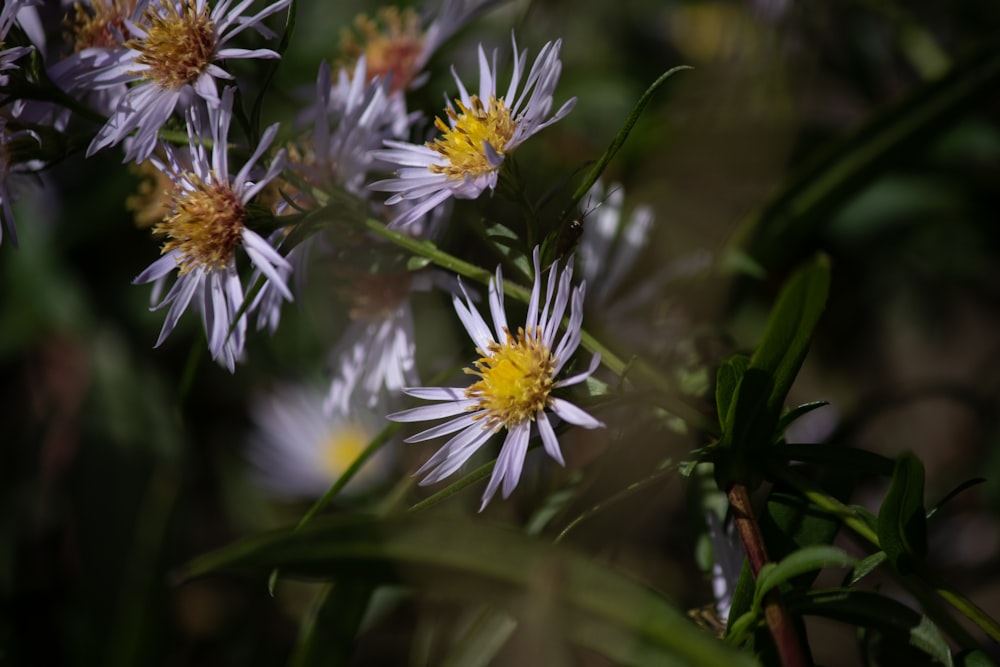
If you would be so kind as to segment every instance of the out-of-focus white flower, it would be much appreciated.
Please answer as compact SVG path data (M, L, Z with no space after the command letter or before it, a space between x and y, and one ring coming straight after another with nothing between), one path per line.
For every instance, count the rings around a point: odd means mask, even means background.
M363 406L352 406L344 410L324 410L322 391L311 386L301 385L283 385L268 393L257 396L253 401L250 415L256 427L249 440L248 457L254 468L253 478L267 491L288 498L314 498L322 496L359 456L381 430L382 418ZM344 490L348 494L361 492L386 478L390 457L384 447L365 463Z
M242 0L234 5L232 0L220 0L210 11L206 0L149 0L141 6L142 12L138 21L124 21L127 41L119 48L91 47L80 52L80 57L93 61L78 76L73 86L97 90L130 86L118 100L115 110L88 147L88 156L106 147L117 144L135 132L133 139L126 149L125 161L142 161L149 157L156 145L159 130L178 106L187 107L200 97L211 108L220 105L216 80L233 78L216 63L222 60L256 58L278 58L279 54L269 49L240 49L226 46L234 37L249 27L266 36L274 34L261 23L266 17L287 8L291 0L275 0L253 16L242 16L254 0Z
M368 76L388 83L394 93L417 87L428 79L423 69L432 55L445 41L476 14L497 3L497 0L445 0L431 22L423 21L412 8L385 7L378 10L373 18L360 14L354 21L353 30L345 30L342 49L346 57L355 60L365 57L368 62Z
M513 36L514 70L506 92L498 97L497 82L498 72L496 51L491 64L481 45L479 48L479 93L470 95L461 81L453 71L461 95L456 100L457 109L449 103L446 109L448 122L436 118L435 124L442 136L423 145L390 140L384 142L387 149L376 151L374 156L399 167L395 178L374 182L371 189L394 193L385 202L391 205L410 199L414 205L395 219L390 226L406 226L449 199L476 199L484 190L496 188L500 169L507 155L531 136L566 116L576 103L574 97L552 114L553 95L561 70L559 55L561 41L549 42L543 47L525 78L526 52L518 52Z
M643 205L636 207L627 221L622 223L622 210L624 199L624 190L620 184L612 184L605 193L603 185L597 181L582 201L581 208L585 216L583 230L577 251L582 275L593 287L589 295L592 303L598 307L605 305L621 284L622 280L633 265L640 251L646 246L654 216L651 207Z
M584 285L572 288L572 261L559 273L558 263L551 265L543 303L541 297L543 280L537 247L533 255L535 274L525 325L513 332L509 329L503 301L502 276L499 266L489 286L489 304L493 327L492 332L467 295L464 304L456 295L453 306L481 356L466 372L480 379L466 388L436 387L407 388L404 392L413 397L440 402L432 406L423 406L388 415L393 421L414 422L454 417L446 422L410 437L405 442L418 442L457 432L416 473L426 474L420 484L432 484L454 473L498 431L507 430L506 436L490 480L482 497L482 510L500 487L507 498L518 484L534 422L547 454L562 466L564 462L549 412L565 422L589 429L601 427L602 423L576 405L554 395L554 390L583 382L593 373L599 362L599 355L594 355L588 369L563 379L556 379L580 344L583 313ZM571 309L567 329L557 343L557 333L568 305Z
M175 183L170 214L154 228L154 233L166 237L162 256L140 274L133 283L156 283L153 299L157 299L164 279L176 268L178 276L172 288L154 307L170 306L156 346L164 341L192 300L202 316L212 357L232 371L242 354L246 328L246 313L237 316L246 298L236 264L236 249L242 247L255 267L290 301L293 297L285 284L290 265L266 240L246 226L246 204L277 176L283 166L284 153L279 153L263 176L255 182L250 180L252 171L275 137L278 125L268 127L250 158L234 177L230 177L227 150L228 132L232 116L233 88L226 88L219 108L208 108L207 121L196 106L188 111L190 165L170 146L165 146L167 158L165 163L154 157L153 162ZM211 139L211 153L203 145L206 139Z

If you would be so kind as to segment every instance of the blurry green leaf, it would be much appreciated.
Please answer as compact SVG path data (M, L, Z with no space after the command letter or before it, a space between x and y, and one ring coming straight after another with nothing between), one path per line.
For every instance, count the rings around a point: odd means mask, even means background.
M537 594L538 585L555 588L544 593L553 596L572 640L621 661L637 664L751 665L750 659L693 630L688 619L662 598L604 565L577 553L505 528L479 521L408 515L387 519L354 516L317 520L297 532L286 530L247 539L192 561L180 574L183 579L221 571L244 571L264 578L272 568L279 568L285 575L328 578L343 581L378 583L399 582L437 595L497 605L516 614L526 595Z
M492 607L487 607L480 611L471 625L451 649L441 664L441 667L488 667L517 627L517 621L507 613Z
M735 481L747 484L752 488L756 487L762 478L761 466L765 462L774 424L767 409L767 403L773 387L773 377L761 369L748 368L739 379L732 402L727 413L719 446L719 457L716 462L715 475L719 488L726 491Z
M776 436L783 436L788 427L799 418L819 408L830 404L826 401L816 401L800 405L784 413L779 419Z
M769 591L796 576L808 572L832 566L839 567L853 567L857 560L839 548L825 545L807 546L791 554L777 563L768 563L763 566L758 574L757 583L754 598L754 606L759 607L764 597Z
M750 362L749 356L736 354L722 362L717 372L716 387L716 401L720 426L725 427L726 420L733 403L738 385Z
M890 486L879 513L877 528L880 545L893 565L901 572L911 571L915 561L923 558L927 551L926 514L923 503L924 487L924 466L914 454L907 452L898 458Z
M288 667L313 667L350 664L357 634L374 589L372 585L366 582L344 580L328 586L316 600L308 616L303 620L299 635Z
M848 582L848 586L852 586L862 579L887 560L887 554L883 551L879 551L864 558L855 565Z
M963 482L951 491L928 511L926 515L928 519L935 515L945 504L964 491L987 481L985 478L975 478Z
M912 150L923 149L932 137L953 124L977 99L993 93L1000 82L1000 52L995 43L986 43L955 64L945 76L918 87L903 100L880 113L853 135L820 152L764 207L746 220L731 240L727 253L746 253L765 267L774 266L800 252L810 239L819 234L837 210L893 163L898 163Z
M961 667L997 667L997 663L992 660L982 649L977 649L964 652L955 657L955 662Z
M871 591L836 589L833 590L813 591L785 598L792 612L817 615L864 627L877 629L889 638L920 651L949 667L953 664L950 650L946 641L932 621L899 601Z

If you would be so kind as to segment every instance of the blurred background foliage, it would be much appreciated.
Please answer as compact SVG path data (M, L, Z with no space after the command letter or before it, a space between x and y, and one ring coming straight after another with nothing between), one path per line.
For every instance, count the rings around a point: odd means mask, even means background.
M724 270L687 273L665 284L648 307L656 362L696 393L707 391L717 363L728 354L753 348L779 285L792 267L821 248L833 259L832 297L789 403L826 399L831 404L796 423L798 441L851 444L891 456L910 449L926 463L929 502L973 475L990 479L947 506L930 526L931 559L944 577L995 616L1000 616L1000 228L1000 107L995 80L887 155L860 155L861 174L801 216L766 214L787 187L896 106L960 68L972 69L996 54L1000 4L981 0L810 2L801 1L536 0L502 4L476 20L434 56L432 79L410 98L413 107L437 114L443 91L454 92L448 65L469 76L477 43L506 47L512 25L532 54L546 39L563 38L563 74L556 100L579 97L575 112L522 147L516 157L528 183L553 188L602 153L640 95L665 69L692 64L658 92L604 178L624 183L629 204L648 203L657 214L652 238L631 277L637 283L663 266L707 254ZM252 336L248 362L231 375L208 360L196 318L186 316L168 342L152 350L163 315L148 312L148 290L129 283L158 253L123 205L137 182L113 155L73 156L45 172L18 204L20 246L0 249L0 665L285 665L314 588L280 581L273 599L261 581L218 577L172 586L169 573L191 558L243 536L296 521L307 505L272 501L255 486L245 451L251 396L284 378L324 379L323 359L343 323L329 305L330 289L318 288L289 310L276 337ZM696 559L704 528L700 511L692 508L696 482L675 477L641 491L575 529L568 541L645 580L687 609L711 602L711 588ZM580 507L620 489L667 456L680 460L701 441L698 434L679 434L661 421L629 426L632 437L608 455L600 438L616 440L623 424L607 413L608 434L582 436L565 444L571 478L600 458ZM372 3L301 1L295 35L266 112L290 123L299 89L311 86L319 59L336 57L340 29ZM449 608L415 608L389 600L383 617L361 637L356 664L420 664L422 625L412 634L409 618L448 617ZM857 656L842 649L853 630L819 621L809 629L816 661L829 665L857 664ZM514 517L558 483L529 471L513 499L489 507L492 518ZM420 324L418 342L441 345L456 335L449 325ZM854 501L876 510L886 480L874 480L857 487ZM451 321L446 299L421 295L428 322ZM500 664L542 664L523 660L530 638L500 653ZM401 476L428 452L402 450Z

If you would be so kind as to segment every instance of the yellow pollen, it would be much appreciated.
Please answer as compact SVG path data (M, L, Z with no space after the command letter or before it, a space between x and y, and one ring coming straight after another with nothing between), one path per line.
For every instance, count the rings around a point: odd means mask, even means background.
M488 161L483 144L487 141L497 154L504 156L504 148L513 136L516 126L503 100L491 97L486 107L477 95L470 98L470 108L465 107L461 101L456 100L459 112L447 109L448 116L453 122L450 128L440 117L435 119L435 126L443 132L443 136L425 144L441 154L449 163L444 166L432 165L429 170L433 173L443 173L451 179L462 180L465 176L476 177L497 169Z
M195 0L186 0L182 9L178 10L174 0L161 0L158 4L149 6L144 15L149 25L143 25L147 33L146 38L130 40L125 46L140 52L137 62L150 67L142 74L164 88L175 89L194 82L209 65L215 52L217 39L214 25L209 14L207 4L199 13Z
M465 368L465 374L478 375L481 379L466 389L466 397L479 400L472 410L487 410L480 418L485 420L485 426L494 429L503 426L509 428L535 418L536 413L547 405L554 382L555 358L541 339L541 331L530 328L527 333L519 327L516 338L506 330L506 340L503 344L491 343L487 355L480 351L481 357L474 365L475 369Z
M360 455L371 439L371 435L366 430L355 424L346 424L339 428L336 432L330 433L320 447L319 462L322 469L332 480L339 477Z
M377 76L383 80L392 75L391 89L395 91L406 89L416 74L419 60L424 50L424 36L417 13L409 7L401 12L396 6L379 9L374 19L362 14L355 17L353 33L349 28L342 29L341 50L350 61L355 62L364 54L366 61L367 76L371 79Z
M229 263L241 238L246 218L244 206L228 185L216 183L205 183L192 173L186 177L196 187L192 190L179 189L170 194L172 202L171 213L154 227L153 233L168 238L160 252L165 253L175 249L180 251L178 262L180 275L196 267L212 270L225 268Z
M135 6L135 0L92 0L89 8L79 3L75 3L72 17L67 15L65 22L68 31L66 37L67 41L72 43L74 52L78 52L90 47L115 48L120 46L113 27L122 35L128 34L124 21L131 16Z

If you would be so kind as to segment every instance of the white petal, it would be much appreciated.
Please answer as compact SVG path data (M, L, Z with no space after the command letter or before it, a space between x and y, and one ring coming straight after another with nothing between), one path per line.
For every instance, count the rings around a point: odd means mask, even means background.
M552 397L549 401L549 406L555 414L565 421L582 427L588 429L593 429L605 426L604 424L590 415L579 407L562 399Z

